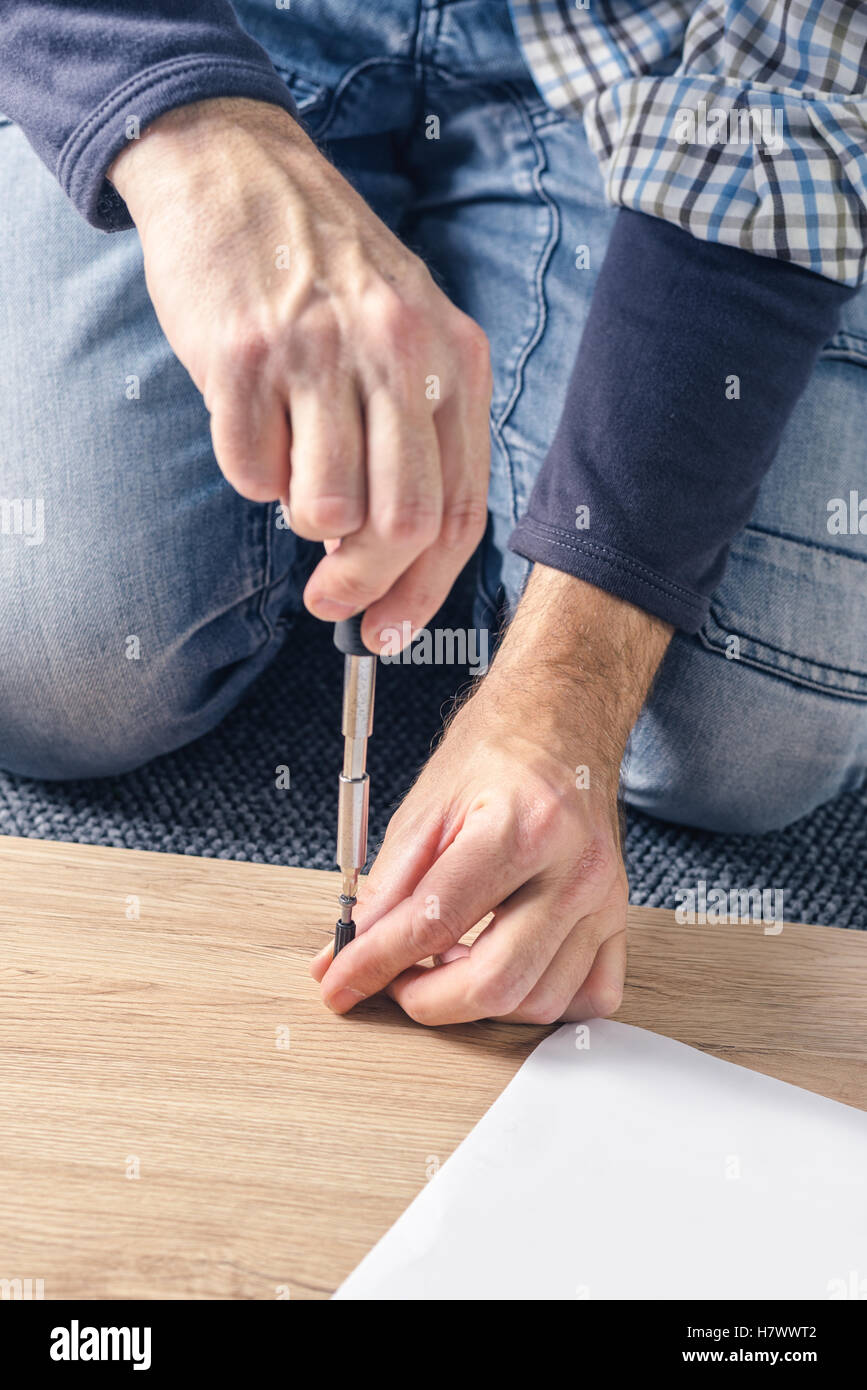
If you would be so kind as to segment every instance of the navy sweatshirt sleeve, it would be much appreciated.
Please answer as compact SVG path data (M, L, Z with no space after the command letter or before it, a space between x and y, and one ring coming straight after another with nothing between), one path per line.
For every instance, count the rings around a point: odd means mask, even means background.
M106 169L128 140L128 121L134 117L140 129L170 109L210 97L241 96L267 101L296 114L295 104L264 50L244 32L227 0L47 0L0 0L0 111L17 124L81 214L95 226L110 231L132 226L125 204L105 178Z
M525 557L572 574L661 617L688 633L699 630L724 569L729 543L750 517L762 478L774 458L785 423L807 383L821 347L835 333L842 304L858 291L788 263L698 239L671 223L631 210L620 210L597 282L557 433L531 495L528 511L511 536L510 548Z

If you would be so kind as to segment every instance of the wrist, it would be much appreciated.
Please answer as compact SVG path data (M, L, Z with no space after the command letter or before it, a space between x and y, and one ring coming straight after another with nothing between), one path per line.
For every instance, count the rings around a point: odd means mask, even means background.
M234 154L241 154L252 141L259 147L279 144L281 160L288 163L296 151L305 156L316 148L290 114L269 102L239 97L221 97L199 101L173 109L156 118L137 139L131 139L110 165L106 175L125 202L137 226L150 207L164 204L166 197L212 198L222 190L216 176Z
M657 617L566 573L537 564L485 682L495 700L502 693L502 704L560 756L596 764L616 790L620 764L628 737L643 705L674 629Z

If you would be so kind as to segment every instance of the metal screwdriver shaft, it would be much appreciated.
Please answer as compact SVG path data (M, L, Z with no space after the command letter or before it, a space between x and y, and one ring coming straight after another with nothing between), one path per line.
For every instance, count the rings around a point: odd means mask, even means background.
M362 614L335 625L334 643L344 655L344 678L342 724L344 740L344 761L339 780L337 846L337 861L342 877L342 890L340 896L340 916L335 927L334 956L354 938L355 928L352 918L359 875L366 861L369 795L369 779L366 769L367 742L372 730L375 679L377 658L365 647L361 637Z

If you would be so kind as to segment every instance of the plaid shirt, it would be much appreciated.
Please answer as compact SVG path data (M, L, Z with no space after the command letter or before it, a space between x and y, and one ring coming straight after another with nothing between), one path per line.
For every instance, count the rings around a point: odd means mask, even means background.
M863 279L867 257L867 5L859 0L561 0L510 0L517 34L539 90L551 106L582 114L589 141L599 161L609 201L676 223L697 237L792 262L831 279L854 287Z

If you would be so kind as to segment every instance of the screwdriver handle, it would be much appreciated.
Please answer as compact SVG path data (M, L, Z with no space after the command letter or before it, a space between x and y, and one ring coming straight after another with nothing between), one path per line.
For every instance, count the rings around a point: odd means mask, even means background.
M338 650L347 655L368 657L374 655L364 644L361 634L361 628L364 614L363 612L350 618L336 622L334 630L334 643Z
M338 920L335 929L333 952L333 958L347 945L355 939L355 926L353 922L348 923Z

